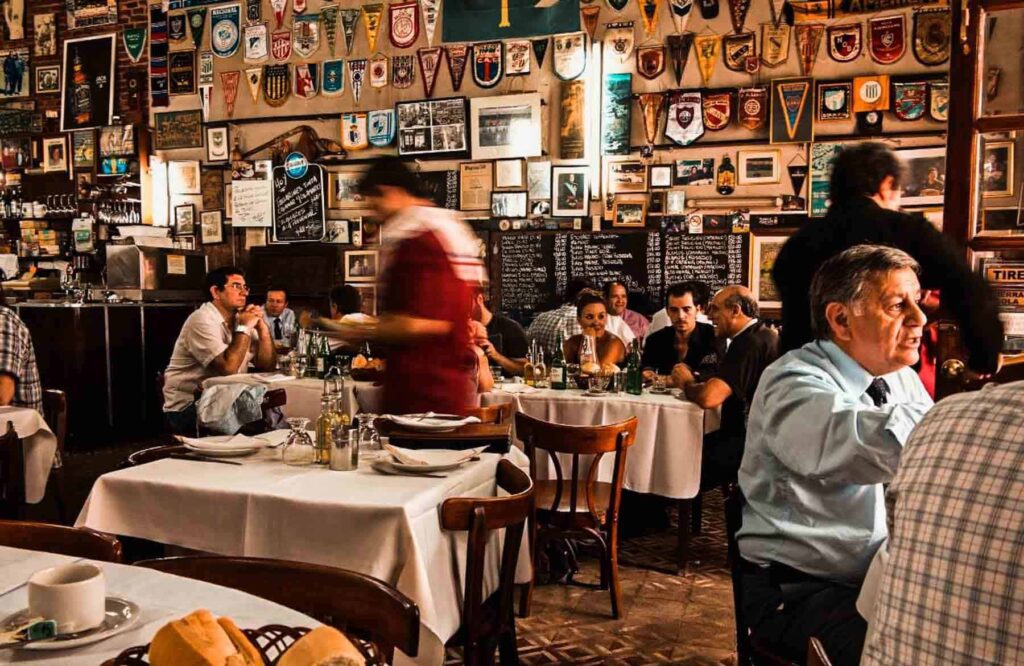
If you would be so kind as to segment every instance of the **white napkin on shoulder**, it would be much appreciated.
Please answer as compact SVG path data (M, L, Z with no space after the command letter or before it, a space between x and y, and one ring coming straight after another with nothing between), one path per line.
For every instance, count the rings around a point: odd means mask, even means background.
M391 421L403 427L411 429L422 428L454 428L469 424L480 423L480 419L474 416L460 417L455 415L439 414L432 412L422 414L388 415L380 417Z
M403 465L418 466L457 464L468 461L486 451L486 447L462 450L432 449L412 450L394 446L390 444L383 444L384 450L392 456L395 461Z

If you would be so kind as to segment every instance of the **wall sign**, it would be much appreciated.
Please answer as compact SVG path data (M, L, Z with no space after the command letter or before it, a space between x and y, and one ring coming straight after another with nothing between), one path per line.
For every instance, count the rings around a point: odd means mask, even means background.
M155 129L154 146L156 150L167 150L183 148L198 148L203 146L202 118L199 110L155 113Z
M114 97L114 74L116 37L114 32L106 35L66 40L64 44L62 101L61 110L61 130L65 132L112 124Z
M324 169L319 165L310 165L303 171L296 160L292 165L292 174L288 173L288 167L274 167L272 177L273 199L273 226L274 240L278 242L288 242L319 241L324 238L326 230L325 197L325 188L326 178Z

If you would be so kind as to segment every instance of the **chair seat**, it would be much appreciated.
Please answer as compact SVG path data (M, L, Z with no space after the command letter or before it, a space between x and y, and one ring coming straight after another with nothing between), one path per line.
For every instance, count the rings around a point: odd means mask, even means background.
M558 486L561 485L561 496L559 505L557 509L557 513L569 513L571 506L571 481L540 480L535 482L535 504L539 513L546 513L550 514ZM610 503L614 485L604 482L595 482L593 489L594 507L597 513L599 522L603 524ZM578 481L577 486L576 511L590 516L586 498L586 481Z

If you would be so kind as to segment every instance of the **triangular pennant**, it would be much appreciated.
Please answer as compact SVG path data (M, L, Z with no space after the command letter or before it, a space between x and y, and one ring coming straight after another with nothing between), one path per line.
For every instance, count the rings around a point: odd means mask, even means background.
M367 66L367 59L355 59L349 60L348 65L350 78L350 82L355 103L359 103Z
M656 141L657 135L664 106L664 94L659 92L654 93L642 93L637 96L637 100L640 107L642 116L645 138L648 145L653 145Z
M336 55L336 41L337 25L339 10L338 5L325 5L321 7L321 21L323 25L328 48L331 56Z
M669 0L670 9L672 14L676 32L681 33L685 31L692 12L693 0Z
M767 0L770 12L771 20L772 25L777 27L780 23L783 17L783 7L787 0Z
M715 33L708 35L697 35L694 39L694 46L704 86L709 86L714 67L720 51L721 41L721 37Z
M680 85L683 77L695 34L689 31L679 35L668 35L667 38L669 56L673 66L673 70L677 85Z
M787 168L793 189L794 195L798 197L803 189L803 185L808 174L808 167L805 163L801 165L789 165Z
M320 14L308 14L293 18L293 50L300 58L308 59L320 48L320 29L319 24Z
M249 88L251 97L254 104L258 103L261 91L262 75L262 66L245 70L246 78Z
M824 24L802 23L795 26L795 35L800 62L801 71L804 76L810 76L814 68L821 42L825 29Z
M202 48L204 30L206 22L207 8L194 8L188 10L187 15L188 24L193 42L196 48Z
M784 112L785 127L790 140L794 139L806 106L806 102L811 83L804 81L779 83L778 88L781 99L781 105Z
M122 33L122 38L124 47L129 59L133 63L137 63L144 52L147 41L147 30L144 28L125 28Z
M375 52L383 13L383 4L371 4L362 7L362 15L367 35L370 52Z
M533 50L537 64L539 70L543 65L546 53L547 53L549 42L549 37L543 37L543 38L531 40Z
M361 12L361 9L342 9L340 12L340 18L343 35L346 47L346 54L351 54L354 42L356 29Z
M417 54L421 71L424 93L427 98L431 97L433 92L443 53L442 47L419 48Z
M649 37L653 36L656 32L658 17L662 0L638 0L641 12L641 18L644 26L645 34Z
M440 4L441 0L420 0L420 7L422 14L422 19L428 46L432 46L432 42L434 37L438 20Z
M752 0L729 0L730 17L734 32L738 33L742 32L746 17Z
M284 16L287 5L287 0L269 0L274 13L276 22L276 29L280 30L283 24Z
M444 47L446 51L448 68L451 78L453 91L459 91L463 81L468 61L469 44L452 44ZM545 37L545 44L547 40Z
M213 86L205 85L203 86L199 86L199 93L201 105L202 116L205 122L210 122L210 102L212 94L212 90Z
M222 90L228 117L233 116L234 109L241 75L241 71L236 70L221 73L221 84Z
M582 20L586 31L592 40L594 40L600 12L600 5L596 3L580 7Z

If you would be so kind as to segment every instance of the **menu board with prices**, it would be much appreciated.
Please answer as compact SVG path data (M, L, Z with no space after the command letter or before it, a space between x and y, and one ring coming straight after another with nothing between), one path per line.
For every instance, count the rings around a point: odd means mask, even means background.
M273 221L274 241L281 242L319 241L324 237L326 223L324 195L325 191L325 173L322 167L314 164L309 166L305 173L297 177L287 175L284 167L275 167L273 171L272 185L273 189Z
M664 284L669 285L688 280L698 280L707 284L712 293L730 284L749 284L749 234L700 235L680 234L666 234L664 238Z

